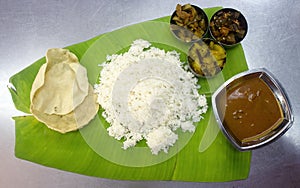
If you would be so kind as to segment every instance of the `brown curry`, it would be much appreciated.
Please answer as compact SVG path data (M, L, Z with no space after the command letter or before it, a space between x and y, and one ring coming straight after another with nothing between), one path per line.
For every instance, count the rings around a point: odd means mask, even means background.
M283 113L278 101L271 90L262 79L256 76L251 77L243 78L238 79L238 81L231 83L227 88L225 92L224 90L218 99L218 104L225 129L231 133L242 145L247 145L247 142L255 141L265 136L273 130L282 122L283 118Z

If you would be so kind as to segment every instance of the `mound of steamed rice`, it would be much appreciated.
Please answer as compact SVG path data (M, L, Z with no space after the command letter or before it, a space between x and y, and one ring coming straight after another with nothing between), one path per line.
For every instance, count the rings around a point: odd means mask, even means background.
M180 60L180 54L175 51L165 51L151 46L150 42L140 39L133 42L128 52L121 54L114 54L107 57L107 61L100 65L103 67L100 73L100 77L99 84L95 84L95 91L98 96L98 102L104 110L102 115L110 125L107 130L109 135L118 140L122 139L124 150L134 146L140 141L145 139L148 146L153 154L157 155L161 151L168 152L169 147L173 146L179 137L175 132L178 128L184 131L195 132L194 122L199 122L203 117L200 115L206 112L208 107L206 99L204 95L199 95L198 90L200 86L197 84L197 80L192 73L190 73Z

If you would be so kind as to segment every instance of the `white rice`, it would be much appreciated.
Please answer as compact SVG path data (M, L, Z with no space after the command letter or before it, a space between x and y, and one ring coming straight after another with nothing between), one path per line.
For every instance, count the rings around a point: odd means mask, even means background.
M95 85L95 91L98 96L98 102L104 110L102 115L111 126L108 129L108 134L118 140L124 139L123 148L126 149L134 146L144 138L152 153L156 155L161 151L168 152L169 147L174 145L179 136L174 132L179 128L183 131L195 132L194 122L199 122L202 118L201 114L205 113L208 109L206 98L198 93L199 86L195 77L183 67L183 63L179 60L180 54L175 51L166 52L154 47L147 41L140 39L133 42L128 52L119 55L115 54L107 57L107 61L102 64L103 68L100 73L100 83Z

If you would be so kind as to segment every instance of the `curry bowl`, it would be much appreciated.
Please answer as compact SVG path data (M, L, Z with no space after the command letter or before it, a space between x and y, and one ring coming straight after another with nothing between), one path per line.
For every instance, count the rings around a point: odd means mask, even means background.
M292 126L294 120L291 105L284 89L277 79L267 70L263 68L259 68L243 72L232 77L219 87L214 93L212 97L212 105L214 114L221 130L231 143L240 151L251 150L268 144L280 137Z

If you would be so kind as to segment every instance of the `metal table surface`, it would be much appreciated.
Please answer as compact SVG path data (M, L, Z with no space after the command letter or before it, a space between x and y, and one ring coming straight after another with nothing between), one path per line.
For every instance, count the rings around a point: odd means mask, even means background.
M15 187L64 187L114 187L118 188L125 187L192 187L274 187L300 187L300 125L299 121L300 107L299 99L300 87L300 62L300 34L300 1L292 0L273 1L269 0L261 1L257 0L227 1L183 1L179 3L190 3L205 7L221 6L239 9L247 18L249 26L248 35L242 43L249 68L265 67L273 73L283 84L290 98L294 110L295 122L291 129L277 141L265 147L253 151L250 174L247 180L219 183L204 183L165 181L119 181L85 176L46 167L18 159L14 155L14 122L10 117L22 114L15 109L7 88L8 78L44 55L47 49L53 47L63 47L86 40L102 33L108 32L131 24L153 19L171 14L178 2L174 0L163 1L147 0L143 1L137 0L105 0L97 1L93 0L83 1L76 0L64 1L26 0L20 1L0 0L0 104L0 187L10 188Z

